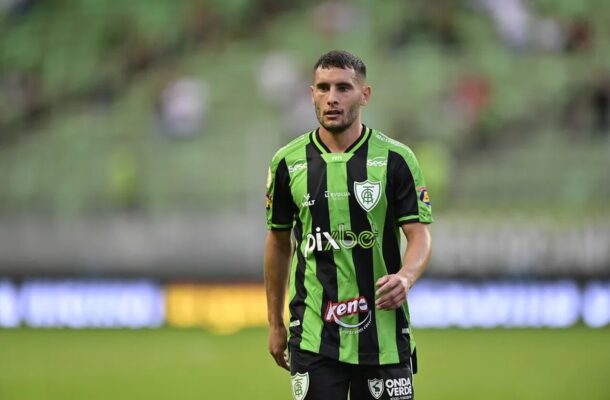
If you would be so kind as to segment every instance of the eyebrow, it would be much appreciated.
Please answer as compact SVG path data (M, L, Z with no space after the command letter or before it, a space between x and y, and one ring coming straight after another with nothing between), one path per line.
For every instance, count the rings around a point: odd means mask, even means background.
M347 86L354 87L354 84L348 81L342 81L334 83L334 85L339 86ZM322 81L315 84L316 87L326 86L326 85L330 86L332 84L326 81Z

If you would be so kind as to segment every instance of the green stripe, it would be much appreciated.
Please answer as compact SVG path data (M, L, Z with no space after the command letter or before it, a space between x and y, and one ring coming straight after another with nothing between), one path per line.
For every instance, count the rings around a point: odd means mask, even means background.
M324 147L319 141L315 130L311 134L312 139L314 144L322 153L323 154L328 154L328 152Z
M338 301L342 301L359 297L355 267L353 261L352 250L344 247L339 241L343 238L338 237L337 241L342 250L332 252L337 270ZM327 163L327 170L328 176L327 189L329 193L348 193L347 180L347 161L351 158L352 154L346 154L334 162L331 155L323 156ZM330 226L333 231L338 230L341 224L345 230L351 230L351 223L349 209L349 197L332 197L328 197L330 213ZM358 364L358 333L352 330L339 327L340 336L339 361L354 364ZM359 314L341 317L342 322L352 325L359 323Z
M291 224L275 224L271 223L270 226L273 228L292 228L293 225Z
M359 136L357 143L350 149L345 154L353 154L365 143L368 138L372 133L372 129L366 129L363 135ZM320 150L322 154L342 154L344 153L329 153L325 148L320 142L316 134L315 130L311 135L314 145Z
M407 216L399 218L398 221L399 222L414 220L418 220L419 218L419 216L418 215L415 215L411 216Z

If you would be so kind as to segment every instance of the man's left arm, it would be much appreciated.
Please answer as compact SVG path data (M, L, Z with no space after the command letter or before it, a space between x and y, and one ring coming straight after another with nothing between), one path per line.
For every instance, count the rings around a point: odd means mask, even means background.
M431 237L427 224L415 222L402 225L402 229L407 239L407 248L403 258L402 268L395 274L390 274L379 278L377 282L376 303L377 308L384 310L392 310L401 307L406 300L408 291L424 272L430 259L431 251Z

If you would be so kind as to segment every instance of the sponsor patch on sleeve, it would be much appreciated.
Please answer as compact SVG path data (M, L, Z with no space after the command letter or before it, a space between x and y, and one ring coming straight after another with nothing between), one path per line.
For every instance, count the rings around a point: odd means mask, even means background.
M430 199L428 194L427 187L419 187L418 186L417 191L419 195L419 200L423 202L425 204L429 206L430 206Z

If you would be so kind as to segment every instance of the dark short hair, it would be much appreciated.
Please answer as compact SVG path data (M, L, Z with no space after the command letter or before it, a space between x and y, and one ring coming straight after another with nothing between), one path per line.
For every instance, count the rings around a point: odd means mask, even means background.
M360 58L349 52L341 50L332 50L322 55L315 64L313 69L314 73L319 68L323 68L327 69L330 68L353 69L356 73L356 75L365 78L366 76L366 67L364 63Z

